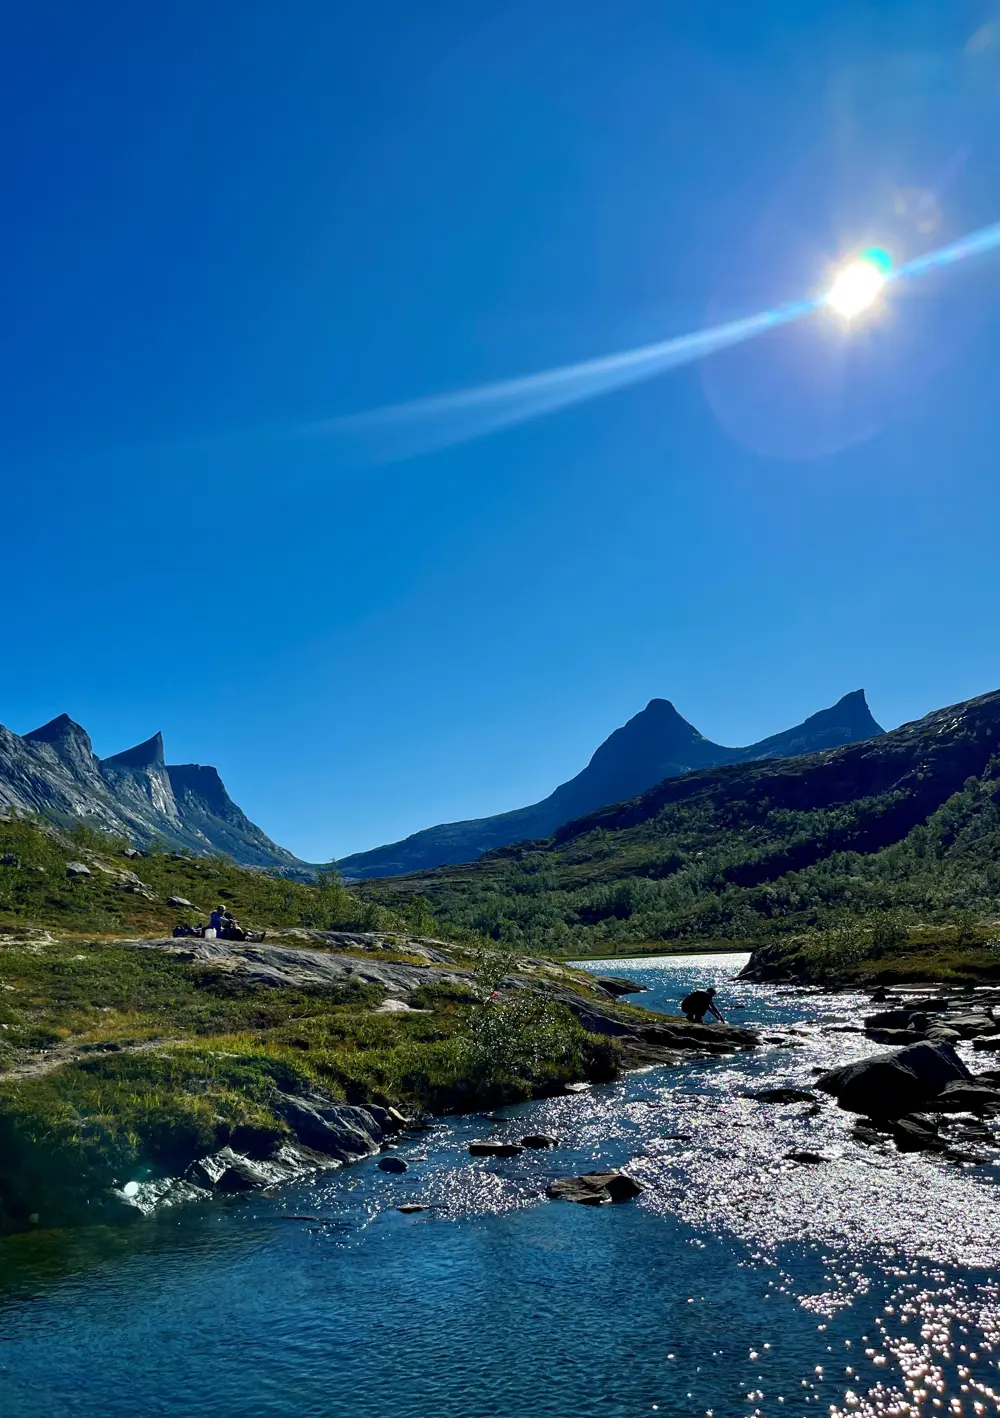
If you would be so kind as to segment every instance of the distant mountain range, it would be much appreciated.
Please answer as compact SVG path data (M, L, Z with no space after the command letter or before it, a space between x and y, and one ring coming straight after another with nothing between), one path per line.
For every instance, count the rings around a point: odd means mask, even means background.
M216 769L196 764L166 765L161 734L112 757L99 760L84 729L64 714L22 737L0 726L0 810L12 808L37 815L66 827L83 822L100 830L121 835L137 846L158 842L177 849L227 853L240 864L297 875L307 868L293 854L278 846L232 802Z
M537 804L490 817L439 825L418 832L401 841L341 859L337 864L348 880L380 878L472 861L491 850L527 839L549 838L562 825L609 805L632 799L664 780L696 770L759 760L792 757L874 738L884 732L871 715L863 690L857 690L788 730L742 748L728 748L706 739L665 699L655 699L599 746L586 768Z
M121 835L140 847L156 842L175 849L228 854L239 864L292 876L311 875L318 869L273 842L230 798L215 767L166 764L161 734L109 758L97 758L85 729L64 714L21 737L0 726L0 811L11 808L39 815L65 827L84 822L100 830ZM586 769L537 804L493 817L432 827L395 844L349 857L337 864L349 879L380 877L473 860L490 849L526 839L546 837L574 818L635 796L662 781L701 768L765 758L787 757L881 735L860 690L785 732L744 748L727 748L706 740L665 700L657 699L608 738L596 751Z

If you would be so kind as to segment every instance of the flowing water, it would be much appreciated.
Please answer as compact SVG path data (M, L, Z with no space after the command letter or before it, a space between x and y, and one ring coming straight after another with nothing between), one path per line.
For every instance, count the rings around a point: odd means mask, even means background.
M590 1091L501 1110L502 1121L458 1118L399 1146L411 1169L403 1176L381 1174L373 1161L311 1180L273 1196L171 1215L121 1231L35 1234L0 1242L0 1413L5 1418L127 1418L190 1414L194 1418L444 1418L659 1415L728 1418L818 1414L991 1414L998 1411L1000 1217L995 1160L975 1166L863 1147L850 1137L851 1119L830 1102L775 1106L742 1095L771 1084L809 1085L818 1069L873 1051L856 1027L867 1000L732 982L745 957L726 955L627 961L628 973L651 988L642 1003L670 1011L691 987L715 982L728 1017L781 1040L750 1054L642 1072ZM549 1178L625 1163L647 1188L636 1202L593 1209L544 1200ZM470 1138L557 1133L561 1148L496 1162L467 1156ZM403 1200L430 1203L433 1209L407 1217L394 1210ZM787 1159L793 1149L821 1155L812 1165Z

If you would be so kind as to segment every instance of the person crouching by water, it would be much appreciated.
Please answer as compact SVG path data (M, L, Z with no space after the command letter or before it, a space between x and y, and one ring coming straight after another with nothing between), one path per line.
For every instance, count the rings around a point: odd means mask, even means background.
M702 1023L707 1012L712 1015L720 1022L726 1023L723 1016L713 1001L717 991L711 987L705 990L696 990L687 995L681 1002L681 1007L686 1019L690 1022Z

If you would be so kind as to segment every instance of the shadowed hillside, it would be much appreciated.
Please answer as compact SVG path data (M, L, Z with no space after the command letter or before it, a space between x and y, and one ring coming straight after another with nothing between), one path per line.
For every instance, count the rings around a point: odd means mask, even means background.
M655 699L601 744L584 770L539 803L492 817L435 826L390 845L344 858L337 865L351 880L388 876L415 870L470 861L492 849L528 839L546 837L573 818L642 793L665 778L674 778L695 769L802 753L875 737L883 732L870 713L863 690L858 690L789 730L742 748L728 748L705 739L667 700Z
M649 792L565 824L552 839L508 847L471 864L379 883L368 888L378 900L393 904L422 893L447 923L552 950L604 950L657 941L717 938L753 939L828 923L843 915L898 910L907 919L945 918L956 911L996 912L1000 905L1000 691L942 710L873 740L796 758L719 767L662 782Z

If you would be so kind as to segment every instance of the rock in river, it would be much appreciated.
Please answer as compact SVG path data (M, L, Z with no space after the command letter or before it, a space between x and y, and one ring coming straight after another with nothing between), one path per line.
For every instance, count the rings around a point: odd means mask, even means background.
M379 1159L377 1166L379 1170L387 1173L400 1174L408 1171L408 1163L402 1158L395 1156L386 1156Z
M558 1140L554 1135L540 1133L527 1135L521 1139L521 1146L525 1148L540 1149L552 1148L558 1146Z
M522 1144L506 1143L498 1141L480 1140L469 1142L468 1151L471 1156L478 1157L497 1157L501 1158L519 1156L524 1150Z
M896 1051L860 1060L823 1074L816 1080L816 1087L835 1096L843 1108L873 1117L898 1117L926 1105L944 1091L948 1083L969 1083L973 1077L952 1046L946 1043L921 1042Z
M584 1205L599 1205L631 1199L644 1189L641 1184L625 1173L614 1171L606 1171L553 1181L547 1188L547 1195L553 1199L561 1199Z
M790 1104L798 1102L815 1102L815 1096L811 1090L788 1087L771 1087L751 1092L743 1096L759 1101L776 1104Z

